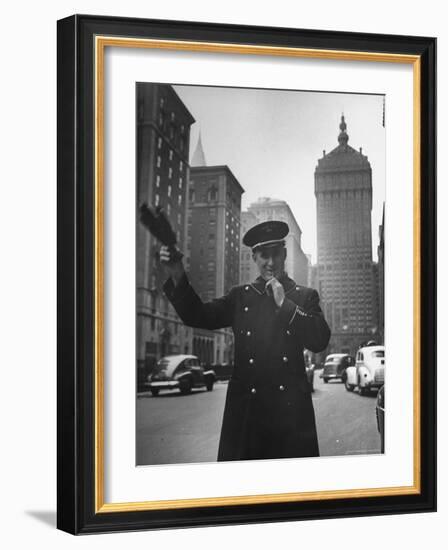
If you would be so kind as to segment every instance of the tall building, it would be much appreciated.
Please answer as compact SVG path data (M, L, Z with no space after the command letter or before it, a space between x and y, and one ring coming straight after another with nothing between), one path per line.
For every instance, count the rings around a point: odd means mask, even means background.
M372 197L372 172L370 164L366 156L349 146L346 122L342 114L338 139L339 145L319 160L315 172L315 193L317 205L317 275L321 297L327 320L332 330L332 336L328 351L354 353L360 344L375 338L377 333L377 322L375 309L375 289L372 256L371 221Z
M240 284L252 283L257 277L259 273L256 265L252 257L252 253L251 249L243 244L242 241L243 237L247 231L258 223L257 218L253 212L249 211L245 211L241 213L240 249Z
M287 258L286 259L285 268L289 276L299 284L306 286L308 282L308 259L301 247L301 238L302 232L289 206L285 201L266 197L262 197L248 207L248 214L242 213L246 217L245 221L247 229L259 223L271 220L285 221L289 227L289 233L286 239ZM254 275L246 271L241 276L241 283L245 282L244 277ZM247 252L244 246L241 254ZM247 253L244 257L246 262ZM243 263L245 268L247 263Z
M382 223L379 227L379 242L377 250L378 258L378 338L380 343L384 343L384 308L385 304L384 293L384 258L385 250L384 252L385 244L385 214L384 203L383 205Z
M186 237L187 188L189 175L188 155L189 151L190 129L194 119L174 90L170 85L145 83L137 83L137 206L145 202L153 206L159 205L163 207L177 235L180 250L185 249ZM163 275L157 264L157 255L160 245L138 222L136 235L137 243L136 281L137 287L137 361L139 366L149 366L162 356L169 353L192 353L192 329L185 327L162 292Z
M229 168L224 165L219 166L195 166L190 169L189 189L187 260L188 270L193 286L204 301L208 301L225 294L234 286L239 284L240 238L241 197L244 190ZM202 362L220 364L233 362L233 336L230 329L211 331L194 329L193 342L193 353L199 356ZM193 158L206 158L196 152ZM201 150L203 145L199 142Z

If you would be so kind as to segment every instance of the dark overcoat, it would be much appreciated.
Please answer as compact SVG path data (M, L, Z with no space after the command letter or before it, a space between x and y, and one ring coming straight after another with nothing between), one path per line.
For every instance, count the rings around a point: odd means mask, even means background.
M303 352L304 348L316 352L325 350L330 337L330 331L319 305L319 296L315 290L298 285L286 276L280 280L285 290L285 299L281 308L277 307L272 296L266 293L264 280L260 277L254 283L235 287L227 295L204 304L190 284L185 275L176 287L170 278L165 285L164 290L183 322L188 326L212 330L232 326L235 338L235 359L233 373L228 387L218 454L218 461L319 456L314 412L311 395L311 389L306 376Z

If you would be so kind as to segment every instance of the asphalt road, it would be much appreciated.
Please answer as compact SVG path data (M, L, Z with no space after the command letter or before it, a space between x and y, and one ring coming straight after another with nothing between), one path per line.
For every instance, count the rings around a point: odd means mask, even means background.
M227 388L227 383L216 383L212 393L199 389L186 396L180 395L178 391L163 392L157 397L153 397L149 394L139 394L137 401L136 419L137 431L137 465L203 462L216 462L221 423ZM380 440L376 425L375 410L376 391L369 396L360 396L357 391L351 393L346 391L342 383L336 381L324 384L316 372L313 399L315 409L320 451L321 456L331 456L355 454L372 454L380 452Z

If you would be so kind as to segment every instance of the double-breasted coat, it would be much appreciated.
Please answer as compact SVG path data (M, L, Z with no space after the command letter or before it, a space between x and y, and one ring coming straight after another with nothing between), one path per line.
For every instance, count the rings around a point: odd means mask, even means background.
M298 285L286 276L280 280L285 290L285 299L281 307L277 307L272 296L265 291L265 281L260 277L253 283L232 288L227 295L204 304L184 275L176 287L170 278L165 284L164 291L185 324L192 327L210 329L232 327L235 339L235 356L233 373L228 387L218 453L218 461L319 456L314 412L311 395L311 389L306 376L303 352L304 348L316 352L325 350L330 337L330 331L319 305L319 296L315 290Z

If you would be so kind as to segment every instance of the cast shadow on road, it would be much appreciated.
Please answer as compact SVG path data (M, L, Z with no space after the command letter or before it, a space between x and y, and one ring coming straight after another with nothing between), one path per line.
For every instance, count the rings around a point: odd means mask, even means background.
M188 394L182 394L178 391L169 392L163 393L159 393L158 396L153 396L149 393L143 393L137 394L138 399L147 398L153 399L176 398L191 398L195 396L201 395L205 393L210 393L206 390L199 389L195 390Z
M321 389L334 385L344 385L344 383L339 380L330 380L325 384L324 384L320 387L315 387L314 390L313 394L319 393ZM368 398L375 398L377 397L378 389L374 389L369 391L362 396L360 395L358 390L356 390L351 392L347 392L345 393L350 393L353 395L358 395L359 397Z
M24 512L28 515L54 529L56 528L56 510L28 510Z

